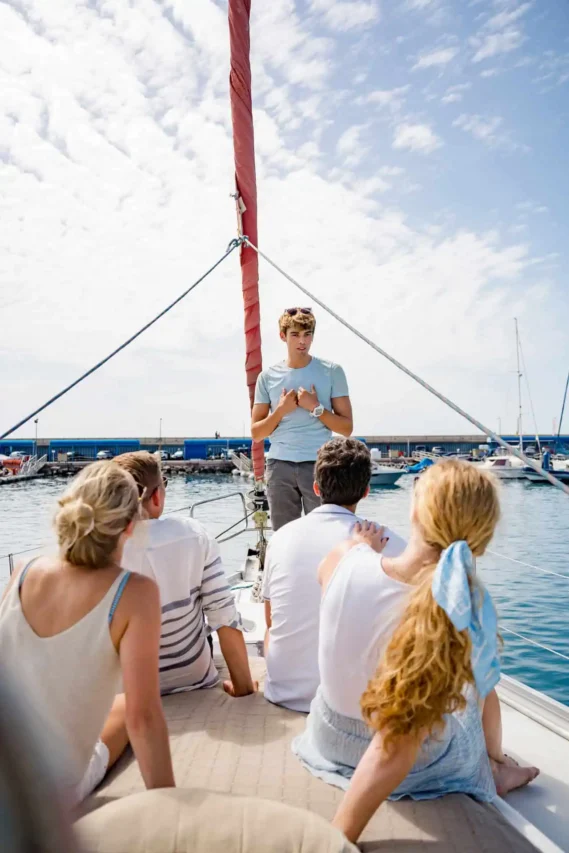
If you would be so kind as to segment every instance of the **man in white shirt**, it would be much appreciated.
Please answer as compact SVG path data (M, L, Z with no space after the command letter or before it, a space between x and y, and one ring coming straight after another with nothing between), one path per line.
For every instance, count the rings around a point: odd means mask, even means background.
M218 683L219 677L213 660L209 633L217 630L220 647L231 676L222 686L232 696L244 696L254 691L240 619L232 592L226 580L217 542L200 523L193 519L170 516L161 519L164 508L167 479L163 477L158 459L148 452L140 451L117 456L114 461L132 474L136 482L148 520L140 522L124 550L122 568L150 576L159 586L162 615L160 654L160 685L162 694L211 687Z
M358 518L355 514L358 502L368 495L371 472L371 457L366 445L354 439L334 438L319 450L316 463L314 491L322 499L322 505L303 517L288 523L274 534L268 546L263 585L267 631L265 642L266 668L265 697L275 703L296 711L308 712L319 683L318 656L318 643L321 590L317 576L318 565L338 544L348 538ZM382 554L395 556L402 552L406 543L401 537L385 528L385 536L389 539Z

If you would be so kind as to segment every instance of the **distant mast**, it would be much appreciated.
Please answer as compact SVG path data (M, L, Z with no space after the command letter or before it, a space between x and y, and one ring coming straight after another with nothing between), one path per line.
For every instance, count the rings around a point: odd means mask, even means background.
M519 337L518 322L517 318L514 318L515 325L516 339L517 370L518 388L518 430L520 449L523 453L522 413L521 381L522 375L520 367L520 350Z
M250 33L249 29L251 0L229 0L228 12L230 39L230 91L235 169L236 203L239 234L247 236L258 247L257 220L257 201L250 58ZM259 292L258 254L252 249L244 244L240 249L246 354L245 368L251 408L253 406L256 381L262 367ZM264 478L264 441L252 443L252 461L256 481Z
M564 414L569 386L569 373L567 376L560 417L559 420L559 424L555 446L555 449L558 450L560 446L560 439Z

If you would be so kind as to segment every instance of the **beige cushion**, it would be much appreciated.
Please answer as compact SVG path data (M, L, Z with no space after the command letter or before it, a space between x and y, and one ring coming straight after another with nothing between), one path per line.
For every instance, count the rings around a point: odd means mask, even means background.
M291 751L291 740L304 729L306 716L271 704L260 693L234 700L218 688L164 696L164 708L169 728L176 783L184 789L198 788L250 797L267 799L306 809L331 821L343 795L342 791L316 778L303 768ZM410 853L419 850L432 853L535 853L535 848L524 838L490 805L478 803L465 795L455 794L431 801L414 802L410 800L383 803L361 837L366 853ZM97 809L107 801L144 790L144 785L132 753L128 751L83 809ZM254 678L264 681L264 660L254 657L250 662Z
M201 790L163 789L139 793L111 802L80 819L75 825L83 853L233 853L267 853L270 849L282 853L357 853L357 849L324 819L307 811L271 801L209 792Z

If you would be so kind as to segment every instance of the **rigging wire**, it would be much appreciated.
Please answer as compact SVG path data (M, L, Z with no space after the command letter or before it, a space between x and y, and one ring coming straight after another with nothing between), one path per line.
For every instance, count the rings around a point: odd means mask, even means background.
M488 428L404 365L367 337L315 295L287 273L262 251L251 242L247 236L243 236L243 242L252 248L268 263L309 298L364 342L429 392L467 420L499 445L505 448L559 489L569 496L569 487L541 468L539 464L529 458L519 449L510 445Z
M224 254L201 276L177 298L134 334L114 350L70 384L16 424L0 435L0 440L10 435L59 399L85 379L91 375L125 348L178 304L204 280L243 242L242 238L236 238L230 242Z
M27 548L17 552L13 552L0 555L0 560L9 559L9 558L36 551L40 550L43 546L44 543L40 543L35 546L31 546Z
M486 549L485 554L489 554L532 569L564 579L569 580L569 575L563 574L534 565L496 552L488 549Z
M547 646L529 638L501 625L499 630L504 631L517 637L531 644L563 659L569 662L569 656L566 655Z

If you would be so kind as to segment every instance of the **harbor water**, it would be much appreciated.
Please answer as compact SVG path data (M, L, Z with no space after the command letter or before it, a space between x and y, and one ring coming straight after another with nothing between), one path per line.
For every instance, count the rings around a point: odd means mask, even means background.
M569 526L566 522L569 506L567 496L548 486L521 481L502 482L502 518L489 554L479 561L479 569L495 600L503 634L503 669L505 673L569 706L569 663L563 656L569 657ZM58 495L65 489L66 480L46 479L8 486L0 490L0 593L9 578L9 554L25 551L14 559L21 560L31 557L38 548L53 549L53 541L50 526ZM168 484L166 511L179 511L188 514L190 505L226 494L226 499L195 508L195 516L217 535L243 517L243 504L235 492L250 490L250 483L231 476L205 476L191 478L173 477ZM408 475L393 489L376 488L360 506L361 515L390 527L405 536L409 528L409 511L412 477ZM248 547L254 545L254 535L245 533L221 545L226 570L231 573L241 567ZM244 530L243 524L230 531Z

